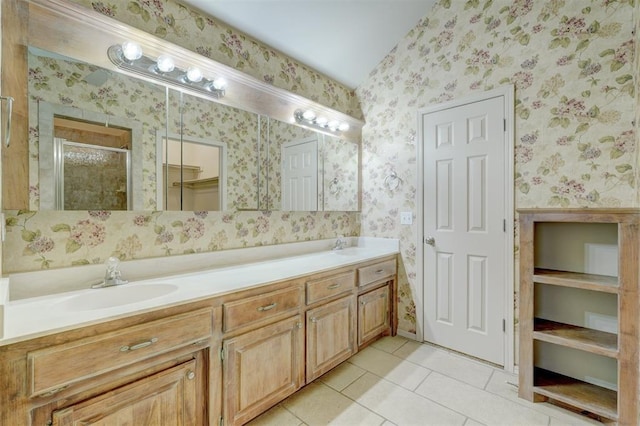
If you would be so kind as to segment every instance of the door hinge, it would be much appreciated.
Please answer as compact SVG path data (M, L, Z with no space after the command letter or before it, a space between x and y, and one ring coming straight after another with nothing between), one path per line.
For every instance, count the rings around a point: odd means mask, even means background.
M502 322L502 326L503 332L506 332L506 319L503 319Z
M224 420L222 416L219 419L219 426L224 426Z
M507 230L506 219L503 219L503 232L505 232L506 234Z
M505 119L503 119L503 129L506 133L507 129L507 120Z
M221 361L224 361L224 349L222 346L219 351L219 357Z

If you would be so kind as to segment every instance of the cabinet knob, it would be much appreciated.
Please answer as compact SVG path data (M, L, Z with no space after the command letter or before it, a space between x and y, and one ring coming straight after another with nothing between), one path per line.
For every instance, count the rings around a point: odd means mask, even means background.
M190 369L187 373L187 379L192 380L195 378L196 374L191 370Z
M315 317L311 317L310 320L312 323L317 323L317 319Z

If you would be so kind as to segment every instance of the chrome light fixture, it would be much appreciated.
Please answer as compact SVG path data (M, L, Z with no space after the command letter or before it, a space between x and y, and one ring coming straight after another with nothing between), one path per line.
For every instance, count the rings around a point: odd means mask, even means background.
M171 57L167 55L161 55L155 60L143 54L141 47L136 43L128 41L120 45L113 45L108 48L107 54L111 62L120 69L172 85L198 92L208 97L219 99L225 95L226 81L219 77L212 79L205 78L201 70L196 67L189 67L186 71L177 67Z
M335 133L346 132L350 128L348 123L335 120L330 120L325 117L317 115L314 111L310 110L302 111L304 110L296 110L294 113L294 118L297 123L324 131Z

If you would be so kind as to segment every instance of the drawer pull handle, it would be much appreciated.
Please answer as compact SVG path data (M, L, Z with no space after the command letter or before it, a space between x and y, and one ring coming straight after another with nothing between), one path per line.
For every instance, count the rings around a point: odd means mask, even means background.
M317 323L317 318L313 317L311 317L310 320L312 323Z
M384 269L379 269L375 271L375 274L381 274L385 272Z
M274 302L273 303L266 305L258 307L257 310L260 312L268 311L276 307L278 303Z
M121 352L128 352L144 348L149 346L157 342L159 338L152 338L152 339L132 345L128 346L122 346L120 349Z
M327 286L327 289L335 289L341 286L341 283L334 283L332 284Z

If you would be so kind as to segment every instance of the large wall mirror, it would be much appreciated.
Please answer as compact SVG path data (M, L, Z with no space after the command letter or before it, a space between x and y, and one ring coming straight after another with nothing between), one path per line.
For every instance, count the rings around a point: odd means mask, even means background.
M309 211L322 210L351 211L359 209L359 144L311 130L293 123L281 121L220 103L40 48L30 47L28 51L28 79L30 150L29 202L31 210L296 210Z

